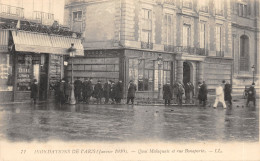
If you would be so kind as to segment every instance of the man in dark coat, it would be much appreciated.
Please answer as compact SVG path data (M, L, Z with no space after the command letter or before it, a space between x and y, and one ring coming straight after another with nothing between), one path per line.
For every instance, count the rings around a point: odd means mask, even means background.
M115 95L116 93L115 98L116 103L120 104L121 102L122 97L123 99L123 84L121 80L120 79L116 85L116 92Z
M203 83L200 85L198 97L199 101L199 104L202 104L203 103L204 108L206 105L207 100L207 96L208 92L206 83L205 82L204 80Z
M103 89L101 83L101 82L99 79L97 83L94 87L93 97L94 96L96 98L97 104L101 104L101 100L103 96Z
M224 80L223 83L224 81L225 86L224 84L224 100L228 102L229 102L230 105L232 105L232 98L231 94L232 92L232 88L231 84L228 83L230 82L226 82L226 84Z
M131 99L132 104L134 104L135 95L137 88L133 81L131 80L129 83L128 91L127 100L127 105Z
M83 102L84 102L88 103L87 98L87 90L89 81L86 77L82 83L82 92Z
M112 104L116 103L115 102L116 88L116 86L114 82L112 80L111 82L111 86L110 97L112 101Z
M83 90L83 86L82 82L78 77L77 80L74 81L75 91L75 96L76 102L79 102L81 99L81 94Z
M33 99L34 103L35 104L36 104L36 100L38 95L38 88L37 81L35 78L32 83L30 88L31 90L31 98Z
M93 87L92 82L92 78L91 78L86 82L88 82L86 88L86 102L89 103L90 99L93 94Z
M165 101L165 105L168 105L166 104L170 105L170 102L172 98L172 92L171 87L169 82L166 83L168 84L163 85L163 98Z
M105 99L105 103L106 105L109 101L111 89L111 83L112 82L108 81L104 84L104 89L103 87L104 91L103 95Z
M62 79L59 85L59 96L60 104L65 104L65 81L66 80Z
M252 84L248 90L247 104L246 105L248 106L250 101L253 101L254 107L256 103L256 92L254 87L255 85L255 83L252 83Z

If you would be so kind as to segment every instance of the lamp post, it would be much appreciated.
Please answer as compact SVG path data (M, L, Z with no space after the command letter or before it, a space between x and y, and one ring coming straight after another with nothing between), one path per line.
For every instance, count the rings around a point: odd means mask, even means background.
M73 81L74 83L73 78L73 57L75 57L76 49L74 48L74 44L72 43L70 48L68 49L71 60L71 88L70 103L71 105L75 105L76 103L76 101L74 93L74 85Z
M159 54L157 59L158 63L158 99L160 99L161 89L161 68L163 63L163 59L161 55L162 54Z
M254 84L254 79L255 69L255 65L254 65L250 68L252 68L253 76L253 82Z

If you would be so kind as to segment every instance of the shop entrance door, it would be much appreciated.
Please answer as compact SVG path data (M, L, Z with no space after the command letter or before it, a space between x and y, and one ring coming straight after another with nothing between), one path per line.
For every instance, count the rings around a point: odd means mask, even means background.
M45 101L47 99L48 83L48 67L49 61L48 63L49 57L49 55L45 54L41 54L40 72L39 89L39 100L41 101Z
M191 70L190 65L186 62L184 62L183 65L183 83L185 84L190 81L191 81Z

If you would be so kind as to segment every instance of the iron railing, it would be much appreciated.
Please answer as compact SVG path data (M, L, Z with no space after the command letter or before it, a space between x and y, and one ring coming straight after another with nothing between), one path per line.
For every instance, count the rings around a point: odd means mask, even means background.
M216 51L216 56L219 57L224 57L224 51Z
M141 42L141 48L144 49L153 49L153 43L143 42Z
M207 56L208 54L208 50L204 48L199 48L187 46L176 46L168 45L164 45L164 51L168 52L179 53L177 52L187 53L191 55L196 55Z
M0 2L0 15L3 15L16 17L23 18L24 16L24 8L14 6L2 4Z

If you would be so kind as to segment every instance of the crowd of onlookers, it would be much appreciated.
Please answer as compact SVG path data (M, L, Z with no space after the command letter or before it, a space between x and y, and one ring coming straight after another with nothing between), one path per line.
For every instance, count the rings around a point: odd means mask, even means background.
M107 104L109 103L114 104L120 104L123 97L123 84L121 80L116 82L109 80L102 85L99 79L94 86L92 82L92 78L85 78L83 82L79 79L74 81L74 91L76 103L83 103L90 104L90 97L95 98L95 103L100 104L102 103L102 98L104 98L104 103ZM186 105L187 104L195 104L197 101L199 105L206 106L208 99L208 89L205 81L201 82L198 82L197 91L195 96L195 89L194 85L190 81L184 84L177 81L171 85L169 81L168 83L164 84L162 89L164 101L165 105L170 105L172 99L176 105L177 104L182 105L184 101ZM232 107L232 85L224 80L220 83L219 83L215 90L216 98L213 107L216 108L219 102L223 104L223 108L226 108L226 101ZM64 104L70 102L70 97L73 86L70 82L63 79L53 87L55 91L55 98L58 103ZM132 104L134 104L135 95L137 88L136 84L131 80L128 85L127 90L127 104L131 101ZM252 101L255 107L256 99L256 92L254 86L254 82L247 91L247 101L246 105L248 106L249 102ZM37 81L33 79L33 83L31 85L31 96L36 104L37 94Z

